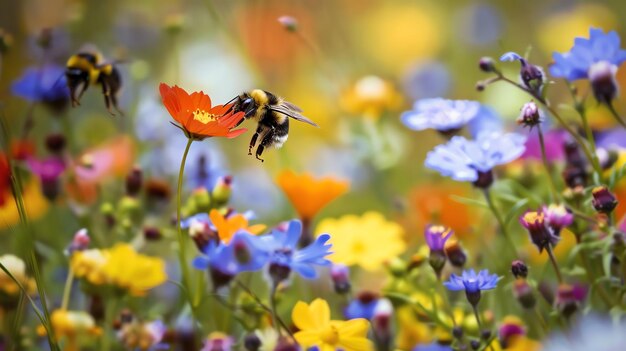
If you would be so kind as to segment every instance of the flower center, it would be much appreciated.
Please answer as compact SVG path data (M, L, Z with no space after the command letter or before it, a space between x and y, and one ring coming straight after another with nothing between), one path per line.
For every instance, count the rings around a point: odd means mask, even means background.
M321 331L320 335L320 339L325 343L327 344L334 345L338 343L339 339L339 334L336 327L331 325Z
M206 124L212 121L216 121L217 119L217 115L211 114L206 111L198 109L196 109L193 113L193 119L198 121L204 124Z

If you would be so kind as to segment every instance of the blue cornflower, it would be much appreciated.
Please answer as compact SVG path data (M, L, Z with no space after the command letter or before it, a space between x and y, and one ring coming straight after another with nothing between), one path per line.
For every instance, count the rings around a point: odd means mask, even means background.
M434 342L430 344L419 344L414 347L412 351L453 351L452 347L448 345L442 345L436 342Z
M279 282L287 278L292 270L307 279L313 279L318 276L314 266L329 266L332 262L324 258L333 252L330 251L331 245L326 243L330 238L330 234L323 234L317 237L315 241L309 245L301 249L297 249L297 244L302 233L302 223L298 220L291 220L286 231L275 230L269 235L261 237L264 243L264 249L270 255L269 258L270 265L269 269L271 277L275 283Z
M233 277L242 272L260 270L267 262L269 258L269 253L265 250L260 237L256 236L245 231L238 231L232 238L228 244L220 243L216 241L210 241L204 246L202 255L196 257L193 261L193 267L200 270L204 270L209 269L214 285L216 289L229 283Z
M485 188L490 186L493 181L493 175L491 171L495 166L508 163L522 155L525 149L524 145L526 138L522 135L514 133L503 134L496 132L486 132L480 134L476 140L468 140L461 136L454 136L448 143L436 146L426 157L425 166L437 171L443 175L458 181L471 181L476 187Z
M347 319L353 319L360 318L371 319L374 315L375 310L380 300L377 294L369 292L365 292L359 294L356 299L353 299L344 310L344 314Z
M481 270L478 274L472 269L463 271L461 276L452 273L449 281L443 283L449 290L454 291L465 290L469 302L474 306L478 305L481 295L481 291L495 289L500 278L495 274L489 274L489 270Z
M477 138L481 133L488 132L502 132L504 128L503 127L503 121L493 108L483 105L482 105L478 113L475 118L471 120L468 124L468 130L472 138Z
M31 102L41 102L55 105L69 101L69 91L67 87L65 75L65 70L62 66L53 64L46 64L40 68L30 67L25 70L21 77L12 83L11 87L11 91L14 95Z
M626 50L620 49L620 38L616 31L611 31L605 34L601 29L590 28L588 39L579 37L575 39L573 47L567 53L553 53L554 64L550 68L550 73L555 77L561 77L571 81L588 78L592 85L594 95L599 102L609 103L618 95L618 87L615 76L618 68L626 59Z
M401 115L401 120L404 125L413 130L435 129L443 133L451 133L459 130L470 121L477 116L481 106L479 102L475 101L461 100L448 100L440 98L434 98L430 99L425 99L417 100L413 106L413 110L405 112Z

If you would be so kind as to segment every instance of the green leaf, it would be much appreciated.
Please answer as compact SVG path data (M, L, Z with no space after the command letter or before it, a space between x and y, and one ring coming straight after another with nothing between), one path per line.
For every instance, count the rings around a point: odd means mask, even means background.
M529 200L530 199L521 199L516 202L506 214L504 220L504 224L505 226L509 224L512 219L517 215L520 209L528 204Z
M488 204L484 201L474 199L455 195L451 195L450 197L451 199L460 203L465 204L471 206L475 206L484 208L489 209L489 208Z
M562 271L565 275L567 275L571 277L584 277L586 274L586 270L582 267L581 267L577 265L576 266L569 268L563 268Z

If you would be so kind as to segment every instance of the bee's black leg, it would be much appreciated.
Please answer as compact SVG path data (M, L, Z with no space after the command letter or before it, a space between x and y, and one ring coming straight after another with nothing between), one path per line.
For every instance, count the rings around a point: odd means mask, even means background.
M270 145L274 137L273 129L272 127L272 131L267 132L264 136L262 141L260 144L257 148L256 153L256 158L262 162L264 162L264 160L260 158L265 148L266 147Z
M105 101L105 105L106 107L108 112L113 116L115 116L115 114L111 109L111 96L110 91L107 84L104 82L102 82L102 90L104 97Z
M263 128L259 125L256 130L250 141L248 155L252 155L252 149L256 144L257 140L259 136L263 131Z
M124 112L119 109L117 99L117 94L113 93L112 93L108 96L110 96L110 100L113 106L118 113L122 116L124 116Z

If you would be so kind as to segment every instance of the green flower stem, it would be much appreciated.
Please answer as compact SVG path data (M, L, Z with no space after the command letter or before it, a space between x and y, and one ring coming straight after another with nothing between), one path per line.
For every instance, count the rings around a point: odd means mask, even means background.
M487 187L483 192L488 205L491 211L498 222L501 232L505 238L507 244L515 257L519 257L517 251L513 242L508 233L508 231L500 213L494 203L490 191Z
M280 335L280 326L278 320L279 319L277 311L276 300L276 296L278 285L278 283L274 282L272 282L271 287L269 299L270 299L270 305L273 325L277 333Z
M562 275L555 257L553 251L552 246L553 245L549 244L546 246L546 250L549 256L552 265L554 269L557 276L557 278L560 284L562 284L563 280Z
M585 250L580 250L580 255L589 283L592 284L597 278L594 276L591 265L587 256ZM607 306L609 308L613 308L611 307L618 305L606 290L603 284L597 284L597 290L601 298Z
M68 272L68 275L65 283L62 300L61 309L62 310L67 310L67 308L69 304L69 299L71 294L71 290L74 277L74 272L70 265Z
M548 176L551 193L551 198L552 202L559 202L559 194L557 189L556 184L553 178L553 174L551 170L550 165L547 159L546 151L543 133L541 129L541 125L538 123L537 128L540 144L542 159L545 168ZM595 150L594 153L595 155Z
M273 314L271 307L269 307L247 286L242 282L238 280L237 279L236 284L249 294L257 303L257 304L268 312ZM291 336L294 341L296 341L291 331L284 321L277 315L276 314L276 318L278 322L287 333Z
M105 314L103 328L103 337L100 346L100 351L109 351L111 347L111 340L112 328L115 317L117 310L117 304L118 302L117 297L113 296L109 299L105 299L105 303L106 305L105 310Z
M477 304L475 305L472 304L472 307L474 315L475 318L478 326L479 332L482 330L482 325L479 314L477 306Z
M182 284L185 289L186 294L193 311L195 310L194 300L192 294L190 286L188 265L186 253L186 246L187 242L181 227L181 197L184 174L184 170L186 161L190 147L194 139L189 137L182 157L179 171L177 189L176 207L177 213L177 222L178 242L179 246L178 250L179 262L181 267L182 277Z
M616 110L612 103L608 103L607 106L612 115L616 120L622 127L626 128L626 123L619 114Z
M536 305L533 309L535 315L538 322L541 327L539 330L543 331L541 336L542 338L546 335L545 334L549 332L548 326L545 320L545 319L539 310L539 309Z

